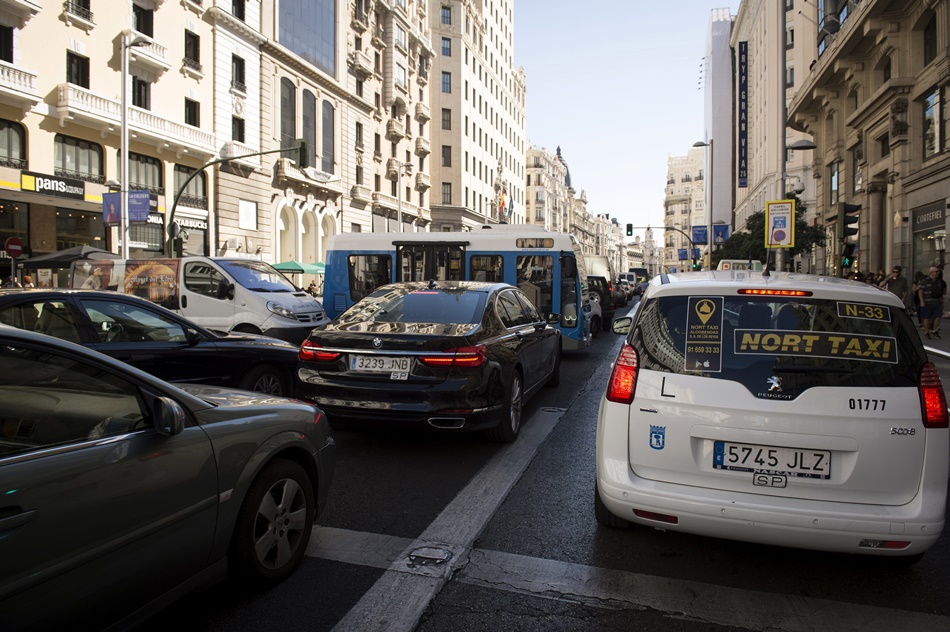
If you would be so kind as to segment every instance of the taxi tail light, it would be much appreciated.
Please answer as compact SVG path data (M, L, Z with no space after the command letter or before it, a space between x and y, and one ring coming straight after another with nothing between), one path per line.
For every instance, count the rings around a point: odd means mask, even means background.
M922 368L918 386L922 410L923 425L927 428L948 428L948 417L947 402L943 387L935 366L932 362L926 362Z
M609 401L624 404L630 404L634 398L638 366L638 355L633 347L625 343L617 357L607 386L606 397Z
M439 367L450 367L473 368L481 366L487 361L487 346L481 345L459 347L448 349L436 355L426 356L420 356L419 361L428 366Z
M325 351L321 345L313 342L308 339L303 341L298 353L298 359L305 361L310 361L325 362L334 361L340 358L343 353L335 352Z

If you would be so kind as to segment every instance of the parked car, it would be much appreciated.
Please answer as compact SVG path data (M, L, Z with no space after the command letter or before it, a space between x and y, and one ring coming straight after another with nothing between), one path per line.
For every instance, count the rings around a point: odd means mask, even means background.
M213 332L143 298L111 291L40 289L0 290L0 323L28 330L34 330L89 347L130 364L162 379L178 383L199 383L232 387L284 396L292 396L298 346L278 339L252 334L226 334Z
M583 309L588 312L588 317L590 324L591 337L596 337L600 332L604 331L603 319L600 301L590 298L584 302Z
M5 492L0 498L0 630L129 629L180 595L224 578L229 571L242 582L266 585L285 579L299 565L308 545L313 522L325 505L334 470L335 446L324 414L317 408L304 402L209 386L187 385L177 387L92 350L42 334L0 325L0 486Z
M626 334L600 405L596 438L595 516L602 525L622 528L632 523L714 537L810 549L900 557L913 563L940 537L945 521L949 438L947 400L940 380L900 299L875 287L834 278L779 273L735 275L731 270L697 275L668 275L654 281L633 318L617 318L612 330Z
M599 303L602 314L602 329L609 328L616 310L616 303L614 294L611 286L606 278L598 276L588 276L589 297L590 301Z
M627 302L633 299L635 295L635 290L636 284L632 283L625 279L618 279L618 284L622 289L625 293Z
M545 385L558 385L561 353L560 331L552 325L560 320L559 314L549 314L546 321L522 292L509 284L460 281L403 282L382 286L350 307L330 324L314 330L300 348L298 395L323 407L332 423L367 421L373 423L401 422L443 430L458 431L485 429L492 441L513 442L519 434L523 403Z

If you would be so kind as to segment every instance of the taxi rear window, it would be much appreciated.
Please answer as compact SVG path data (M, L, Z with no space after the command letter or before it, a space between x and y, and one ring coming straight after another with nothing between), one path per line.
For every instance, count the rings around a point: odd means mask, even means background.
M919 368L926 359L917 331L904 311L880 304L799 297L696 296L659 297L649 300L639 308L631 337L644 368L739 381L755 393L760 392L764 378L779 377L782 383L783 398L790 398L812 386L890 387L915 385Z

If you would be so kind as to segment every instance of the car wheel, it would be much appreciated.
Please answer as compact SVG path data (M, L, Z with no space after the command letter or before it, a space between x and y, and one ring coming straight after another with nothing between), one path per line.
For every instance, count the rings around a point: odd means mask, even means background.
M516 369L513 374L511 385L508 390L500 417L500 424L487 430L489 439L496 442L509 443L515 441L520 430L523 401L522 379L520 372Z
M592 337L596 337L601 330L601 321L598 316L594 316L591 321L591 329L590 329Z
M241 379L239 383L239 388L252 391L279 396L288 396L283 377L278 369L272 366L264 365L260 365L249 370Z
M595 488L594 511L597 522L601 525L609 528L620 529L629 529L633 524L611 513L601 499L596 483Z
M301 561L309 542L314 516L315 504L312 482L300 464L279 458L266 466L250 487L239 514L231 545L231 555L237 574L254 581L269 583L281 581L292 573Z
M561 350L559 346L556 354L555 363L551 374L546 384L549 387L555 387L559 386L560 378Z
M262 334L262 331L254 325L246 324L241 324L234 327L231 331L237 333Z

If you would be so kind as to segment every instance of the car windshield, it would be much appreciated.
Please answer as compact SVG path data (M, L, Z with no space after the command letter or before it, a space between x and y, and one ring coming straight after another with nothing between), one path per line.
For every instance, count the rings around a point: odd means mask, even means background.
M904 312L888 306L832 300L711 295L707 296L673 296L648 299L637 311L634 339L642 368L738 381L757 394L768 377L779 376L783 391L788 397L814 386L864 386L881 387L914 386L925 355L918 334Z
M285 276L265 262L253 260L246 261L219 261L220 265L242 286L253 291L266 292L294 292L299 290Z
M419 289L411 290L390 286L383 288L360 300L339 317L339 323L344 324L375 322L461 324L475 324L481 321L487 293L456 289Z

